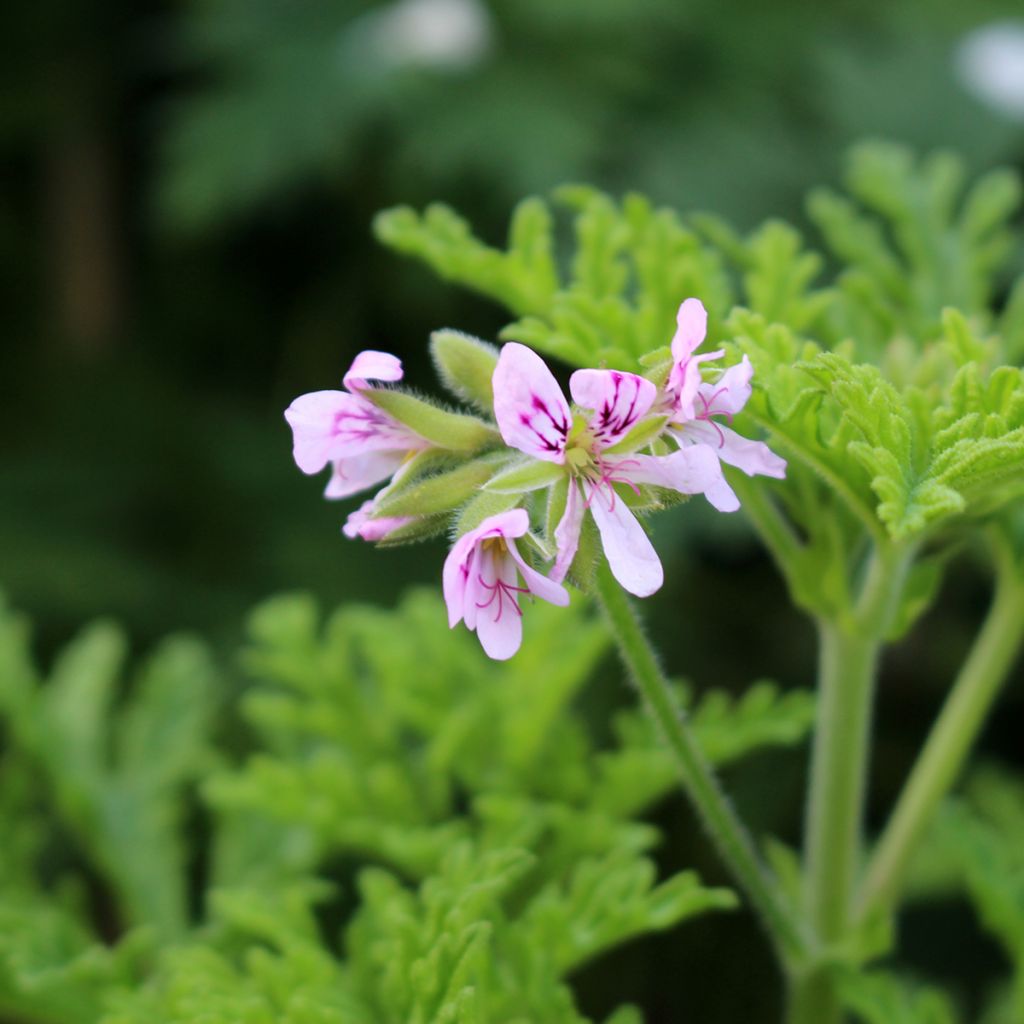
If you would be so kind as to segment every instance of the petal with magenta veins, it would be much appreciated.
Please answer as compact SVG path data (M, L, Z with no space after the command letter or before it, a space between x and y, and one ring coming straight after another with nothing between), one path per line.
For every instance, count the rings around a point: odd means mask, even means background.
M503 347L492 379L495 417L502 436L508 445L536 458L558 463L564 462L566 441L571 423L570 411L560 387L543 360L527 347L517 343L509 343Z
M428 447L428 442L384 411L359 396L347 395L349 401L344 403L336 414L333 429L334 437L332 449L333 457L338 457L388 449L417 450Z
M332 473L324 493L325 498L336 499L348 497L376 484L393 477L405 460L406 451L373 451L362 454L342 457L334 461Z
M673 490L686 495L703 494L718 511L730 512L740 508L739 500L725 479L715 452L706 444L686 443L677 451L665 456L652 456L636 455L606 458L604 462L616 478L637 484L648 484Z
M468 534L456 540L445 561L442 573L443 596L447 607L449 625L452 629L464 616L468 583L472 569L476 548L474 539Z
M357 355L343 379L344 386L351 391L355 391L367 387L369 381L395 382L402 379L403 374L402 363L398 358L391 354L373 350L365 350Z
M415 450L428 446L426 441L359 396L339 391L321 391L303 395L295 399L284 413L293 433L293 454L298 467L308 474L317 473L330 461L367 452L386 450Z
M293 457L299 468L308 475L322 470L330 459L332 446L335 440L335 423L353 397L344 392L333 390L324 390L301 395L290 404L284 414L293 434Z
M588 427L602 448L607 447L622 439L651 408L657 395L657 388L652 382L635 374L614 370L577 370L570 379L570 390L574 401L583 408L593 410Z
M684 425L680 430L672 432L679 438L711 448L720 460L741 470L749 476L762 475L778 479L785 479L787 461L773 452L766 443L743 437L728 427L711 421L698 420Z
M522 637L522 613L518 605L519 588L516 562L507 555L502 555L492 549L483 551L479 560L481 596L477 604L475 628L481 644L486 654L494 660L506 660L514 655L521 645Z
M645 531L627 505L610 486L588 486L590 509L601 536L602 546L613 575L623 588L638 597L646 597L657 591L663 583L664 575L660 560Z

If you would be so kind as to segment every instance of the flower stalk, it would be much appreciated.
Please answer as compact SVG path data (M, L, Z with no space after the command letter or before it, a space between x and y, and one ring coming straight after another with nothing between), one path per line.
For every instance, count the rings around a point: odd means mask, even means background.
M623 660L646 708L655 721L676 763L682 783L709 834L736 881L758 913L782 961L794 965L803 964L812 958L813 944L761 860L745 827L728 801L674 698L668 682L642 629L629 599L616 582L606 562L602 560L596 575L596 592Z

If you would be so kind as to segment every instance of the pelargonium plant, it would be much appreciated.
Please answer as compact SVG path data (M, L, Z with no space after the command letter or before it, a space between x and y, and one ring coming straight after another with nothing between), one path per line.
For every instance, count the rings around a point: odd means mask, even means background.
M954 1021L950 1000L870 965L896 949L896 923L921 849L1021 648L1024 629L1024 278L1012 285L1004 272L1021 239L1009 224L1022 190L1015 174L996 170L965 192L961 164L942 153L919 163L898 146L868 145L853 152L844 196L820 189L808 209L840 271L823 282L824 260L788 225L772 220L745 237L716 217L657 209L639 195L620 201L578 185L555 196L574 216L575 244L569 263L556 258L555 219L547 202L528 198L515 210L506 250L486 245L446 206L386 211L376 224L380 239L510 310L500 349L452 330L435 332L431 348L442 382L475 412L457 411L400 390L397 359L363 352L345 377L345 389L302 396L288 410L299 468L312 473L331 465L328 498L387 483L348 518L346 534L389 546L447 532L454 543L442 572L450 625L466 623L492 658L509 659L520 649L526 597L560 605L593 595L703 825L773 944L788 988L788 1024L836 1024L851 1013L866 1021ZM817 699L802 856L776 843L762 849L726 798L629 599L657 592L664 572L642 521L667 505L699 495L722 513L740 509L777 564L795 605L813 620L819 643ZM883 830L869 841L865 829L874 700L882 651L919 623L953 558L971 558L994 578L991 607ZM986 920L996 920L1024 980L1024 945L1010 868L971 874ZM992 1021L1024 1020L1023 980L998 997ZM542 357L572 366L567 398ZM963 856L994 865L987 837Z
M382 240L509 310L500 348L447 329L431 337L439 375L461 409L407 392L395 356L362 352L338 389L302 396L287 410L301 470L329 473L327 497L353 500L344 535L383 546L447 536L440 587L409 593L394 610L348 605L325 617L307 594L275 597L255 609L239 659L245 683L201 640L172 636L126 676L127 637L106 621L86 627L46 669L36 664L25 619L0 604L0 1019L33 1024L535 1024L637 1024L646 1019L688 1019L770 1019L776 994L734 953L669 971L632 971L611 951L636 940L715 950L695 928L746 901L778 961L788 1024L1019 1024L1024 1020L1024 779L1005 764L976 765L971 753L1024 645L1024 277L1020 277L1019 177L996 170L966 189L962 164L946 154L918 160L900 147L872 144L853 151L844 192L815 191L808 210L832 259L827 264L790 225L771 220L746 236L709 214L681 213L575 186L554 197L570 211L575 240L559 239L552 204L528 198L515 210L505 250L486 245L447 207L387 210L375 225ZM759 537L818 636L817 689L759 681L739 695L667 678L632 599L657 592L663 569L644 527L660 508L694 497ZM908 634L929 656L930 690L942 703L886 819L887 786L871 787L873 715L887 712L882 654ZM812 732L803 835L755 836L719 782L718 769L805 739ZM957 894L978 918L955 936L962 946L984 930L994 942L961 959L986 964L986 977L940 977L899 940L906 907ZM709 886L686 864L652 856L680 780L733 883ZM965 572L992 580L976 634L939 635L930 611L942 582ZM643 702L601 722L586 694L601 683L614 644ZM664 516L655 537L673 542Z

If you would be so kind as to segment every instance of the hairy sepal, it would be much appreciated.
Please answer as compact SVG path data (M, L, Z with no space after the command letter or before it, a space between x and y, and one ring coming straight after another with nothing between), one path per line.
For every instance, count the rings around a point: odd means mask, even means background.
M494 493L484 490L479 493L465 505L458 517L455 532L455 537L461 536L480 525L487 518L510 510L519 505L522 497L518 494L510 494Z
M508 468L494 475L486 484L486 490L496 493L507 494L519 494L544 488L552 485L565 476L566 470L562 465L533 459L526 461L520 461Z
M635 452L645 447L661 435L670 418L666 415L658 415L645 418L632 428L622 440L606 449L606 454L618 454Z
M436 330L431 336L430 349L435 366L443 384L457 397L475 406L481 411L490 414L493 408L493 396L492 379L498 358L498 351L496 347L472 336L452 329Z
M404 391L384 388L364 391L363 396L421 437L440 448L463 453L473 453L500 442L500 437L494 427L474 416L454 412Z
M430 539L444 533L447 529L451 518L450 514L441 514L417 517L414 521L391 531L383 538L375 543L377 547L396 547L416 543Z
M453 469L417 479L405 486L398 484L396 490L391 490L377 499L374 518L402 516L427 516L451 512L471 498L487 481L493 473L498 463L495 457L487 457L465 463Z

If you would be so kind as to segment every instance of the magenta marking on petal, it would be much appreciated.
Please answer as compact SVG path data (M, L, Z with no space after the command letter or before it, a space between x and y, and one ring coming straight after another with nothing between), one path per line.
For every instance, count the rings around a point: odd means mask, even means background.
M569 429L569 423L564 419L555 417L550 410L546 402L537 394L531 393L531 408L549 421L557 436L558 440L552 440L544 431L534 424L534 417L529 413L520 413L520 422L536 436L542 448L546 451L554 453L562 452Z
M628 376L616 371L609 371L614 386L612 395L604 400L596 418L597 422L591 425L598 440L604 440L619 436L627 431L639 417L635 413L640 394L640 384L636 379L629 375L634 384L634 392L627 409L616 416L615 411L618 406L621 388Z

